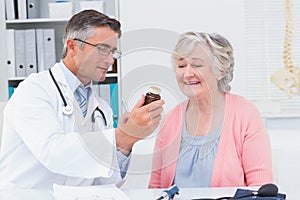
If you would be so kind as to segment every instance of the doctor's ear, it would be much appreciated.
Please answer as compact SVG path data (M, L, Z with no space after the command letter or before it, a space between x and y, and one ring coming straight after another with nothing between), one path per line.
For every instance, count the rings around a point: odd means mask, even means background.
M76 41L70 38L70 40L69 38L66 42L67 50L67 54L70 54L70 52L73 56L76 51L76 47L79 48L77 45Z

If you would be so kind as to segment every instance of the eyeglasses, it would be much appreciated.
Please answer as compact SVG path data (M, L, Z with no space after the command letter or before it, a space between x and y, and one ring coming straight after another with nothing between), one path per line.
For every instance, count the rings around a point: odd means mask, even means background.
M122 52L120 50L116 49L111 49L111 47L109 45L105 44L92 44L88 42L84 41L80 39L74 38L75 41L78 41L92 46L97 48L100 55L107 56L109 56L112 51L112 55L114 59L119 59L122 54Z

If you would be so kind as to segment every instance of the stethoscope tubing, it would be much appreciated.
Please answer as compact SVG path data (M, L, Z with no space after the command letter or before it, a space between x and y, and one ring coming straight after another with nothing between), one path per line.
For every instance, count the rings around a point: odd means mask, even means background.
M52 79L59 93L64 104L63 111L64 114L68 115L72 114L73 110L68 104L58 84L50 68L49 71L49 72ZM105 126L107 126L107 122L104 112L97 106L95 110L93 111L92 116L92 123L95 123L95 112L98 110L101 115L103 119Z
M52 79L57 89L58 90L62 100L63 100L64 106L65 107L68 105L65 98L64 97L60 88L55 78L54 77L52 72L50 68L49 71L49 72Z
M95 114L95 112L98 111L99 111L99 112L101 115L103 119L105 126L107 126L107 121L105 117L104 112L97 106L95 110L93 111L92 118L92 122L95 123L95 117L96 119Z

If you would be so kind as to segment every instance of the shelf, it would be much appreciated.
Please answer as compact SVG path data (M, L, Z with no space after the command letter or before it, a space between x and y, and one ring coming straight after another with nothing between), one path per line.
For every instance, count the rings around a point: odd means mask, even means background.
M107 79L109 77L118 77L118 74L116 73L109 73L109 71L106 75Z
M27 77L14 77L12 78L8 78L9 81L22 81Z
M117 83L118 81L118 74L116 73L109 73L106 75L106 79L104 81L97 83L93 83L96 84L102 84ZM9 78L8 81L8 85L12 87L16 87L20 84L19 83L23 81L26 77L16 77L12 78Z
M55 46L55 62L53 65L61 60L62 58L63 43L62 42L65 30L66 25L69 21L69 17L59 18L49 18L49 10L48 3L54 2L52 0L44 0L39 2L39 16L42 18L16 19L11 19L7 20L5 17L5 1L0 1L0 35L5 38L9 34L10 34L8 38L14 38L11 33L15 30L40 29L49 29L54 30ZM7 101L12 94L14 90L27 77L14 77L13 73L15 72L10 73L11 71L7 72L10 66L8 62L10 58L5 55L9 52L14 52L14 48L15 44L11 45L6 43L11 41L4 40L0 46L0 101ZM105 81L92 83L97 87L97 85L116 83L119 91L120 84L120 71L118 70L117 61L116 61L111 70L107 73ZM118 0L103 0L105 7L105 14L114 18L118 18ZM74 14L80 11L80 2L83 0L72 0L73 6L73 12ZM117 105L121 104L120 103L121 95L117 96ZM114 115L118 115L118 109L114 110ZM7 32L8 29L12 29L12 31ZM9 78L8 76L13 77Z
M44 23L61 22L65 23L70 19L56 18L34 18L30 19L24 19L10 20L6 20L6 24L16 24L33 23Z
M14 77L12 78L8 78L9 81L22 81L27 77ZM116 73L107 73L106 76L108 78L118 77L118 74Z

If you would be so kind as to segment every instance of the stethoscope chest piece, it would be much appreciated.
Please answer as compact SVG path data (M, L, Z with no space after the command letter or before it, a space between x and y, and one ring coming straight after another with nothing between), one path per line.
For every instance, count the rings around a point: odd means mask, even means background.
M64 104L63 108L62 106L62 111L64 115L71 115L73 113L73 109L72 106L68 105L66 100L59 86L58 85L58 84L53 75L51 69L49 69L49 72L52 79L61 97Z
M64 115L71 115L73 112L73 108L69 105L65 105L67 106L63 106L62 111Z

